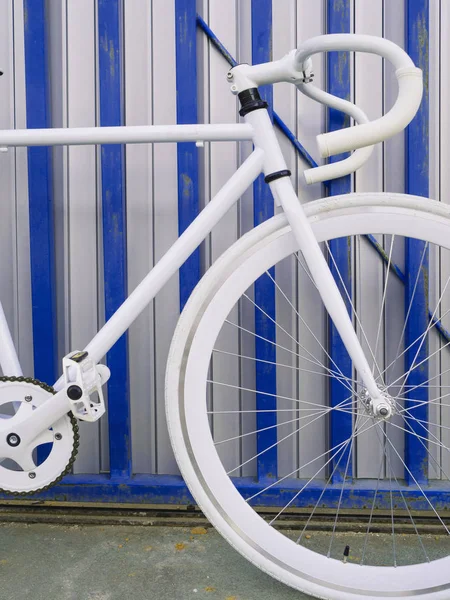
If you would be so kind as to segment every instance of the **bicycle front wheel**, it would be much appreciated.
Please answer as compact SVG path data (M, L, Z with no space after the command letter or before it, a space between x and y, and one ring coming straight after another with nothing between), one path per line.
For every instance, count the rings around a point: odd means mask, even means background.
M365 390L348 360L327 344L330 335L335 346L341 342L327 322L325 310L284 216L277 216L242 237L210 269L194 291L181 316L170 350L166 381L166 410L172 445L183 476L194 497L212 524L239 552L265 572L299 590L327 600L416 599L448 600L450 596L450 539L446 497L450 491L449 406L450 338L447 332L450 315L450 210L444 205L427 199L397 194L353 194L311 202L304 208L351 312L353 322L377 380L393 410L387 419L372 414ZM356 506L360 509L356 515L349 510Z

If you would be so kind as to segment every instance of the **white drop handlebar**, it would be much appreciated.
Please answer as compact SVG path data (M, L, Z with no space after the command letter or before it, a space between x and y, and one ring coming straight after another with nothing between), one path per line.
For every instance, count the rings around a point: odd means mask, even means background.
M354 127L319 135L317 139L322 158L375 144L391 137L405 128L414 117L420 105L423 90L422 71L414 66L413 61L400 47L386 39L367 35L341 34L314 37L305 42L295 53L295 69L300 72L310 68L309 58L314 54L321 52L336 51L357 51L377 54L388 60L394 65L399 87L399 91L397 99L390 111L380 118L371 122L359 124ZM322 95L318 100L327 104L324 100L323 92L319 91Z
M334 179L350 174L360 168L369 158L372 153L374 146L368 146L356 150L348 158L335 162L305 170L303 173L307 184L312 184ZM369 123L369 119L363 111L353 103L337 97L326 92L316 87L310 83L299 83L297 86L300 92L316 101L347 114L359 124Z

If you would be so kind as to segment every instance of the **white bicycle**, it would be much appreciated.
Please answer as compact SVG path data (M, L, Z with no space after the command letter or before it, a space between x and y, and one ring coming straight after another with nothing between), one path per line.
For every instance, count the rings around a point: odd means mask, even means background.
M445 444L444 426L429 419L433 406L445 411L445 349L438 333L445 330L448 279L430 299L430 316L417 339L404 342L418 287L432 286L423 269L428 256L434 256L437 269L450 250L450 208L432 200L400 194L368 193L325 198L302 206L296 195L259 86L283 81L295 84L302 93L349 114L358 124L351 128L318 136L323 157L355 150L346 160L305 171L307 182L323 181L353 172L369 158L371 146L400 132L414 117L422 97L422 75L405 52L391 42L374 37L342 34L315 37L279 61L255 66L239 65L227 73L232 93L238 95L245 123L234 125L198 125L2 131L0 137L1 146L233 140L253 140L255 150L86 347L63 358L63 374L53 388L23 376L3 311L0 315L0 363L3 370L0 399L4 419L0 423L0 489L26 495L54 484L71 468L78 442L76 419L95 422L105 411L101 387L109 378L109 369L98 362L262 171L281 213L249 232L227 250L201 280L182 313L172 343L167 369L166 404L171 440L180 470L196 501L215 527L239 552L265 572L293 587L326 600L397 598L447 600L450 596L450 564L446 508L440 493L416 477L405 461L401 435L423 446L438 479L449 482L444 467L450 451ZM400 91L395 105L385 116L371 123L357 106L312 87L312 54L334 50L373 52L394 63ZM355 250L373 242L384 260L383 284L373 335L365 333L356 305L345 290L328 244L345 236ZM295 471L254 483L256 458L320 424L325 432L329 417L337 412L352 416L351 435L322 453L296 455ZM277 276L283 270L295 279L301 271L316 289L317 311L327 310L353 362L353 376L345 375L330 355ZM343 501L353 492L356 446L369 438L379 444L374 457L378 477L369 483L374 497L367 504L362 527L350 547L342 547ZM405 310L394 302L405 238L421 240L423 249L409 305ZM250 362L277 369L278 383L286 379L294 390L290 396L243 384ZM346 389L346 400L331 406L323 386L304 392L301 379L304 373ZM272 283L277 299L276 319L260 307L252 285L261 277ZM275 336L257 334L240 321L238 308L248 306L272 323ZM276 488L282 503L269 519L255 507ZM275 360L267 360L241 350L251 348L255 338L273 349ZM419 508L425 506L435 521L436 538L426 533ZM373 550L379 530L390 533L383 560ZM322 499L330 492L336 509L323 518ZM413 383L425 361L434 367L427 380ZM272 430L274 443L261 449L258 432ZM228 345L228 332L239 329L242 349ZM418 552L405 551L404 532L410 531ZM317 342L317 355L307 350L299 334ZM301 523L295 531L284 518L294 511ZM44 444L53 444L44 459L38 459L35 449ZM382 348L390 336L397 352L388 357ZM362 273L356 285L371 289L372 281ZM315 547L308 532L320 528L320 544ZM416 418L415 410L427 405L427 419ZM261 426L260 414L272 414L272 424ZM395 326L386 326L389 311L395 311ZM229 379L238 366L239 382ZM408 371L402 366L406 354L410 357ZM266 408L255 397L270 398ZM379 520L379 511L387 513L387 522ZM237 432L225 439L222 431ZM234 476L241 476L238 490Z

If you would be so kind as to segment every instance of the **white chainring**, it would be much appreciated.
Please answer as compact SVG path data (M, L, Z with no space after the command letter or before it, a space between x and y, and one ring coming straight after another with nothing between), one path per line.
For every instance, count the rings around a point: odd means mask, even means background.
M10 456L0 456L0 491L16 494L29 494L47 487L56 482L73 462L78 444L78 439L76 421L69 415L65 415L53 424L52 428L41 433L28 446L13 448ZM0 436L5 436L14 430L13 426L29 417L32 412L49 398L53 393L50 388L33 379L33 383L10 378L10 380L0 382ZM52 444L50 451L44 460L39 461L37 457L38 453L37 449L45 444Z

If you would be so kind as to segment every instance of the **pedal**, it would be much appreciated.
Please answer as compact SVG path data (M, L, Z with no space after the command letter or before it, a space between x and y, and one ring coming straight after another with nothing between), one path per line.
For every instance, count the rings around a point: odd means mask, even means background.
M86 351L79 351L63 357L63 373L65 384L66 392L72 406L72 413L78 419L89 422L96 422L105 412L105 405L102 390L102 385L110 378L110 371L107 366L95 363Z

